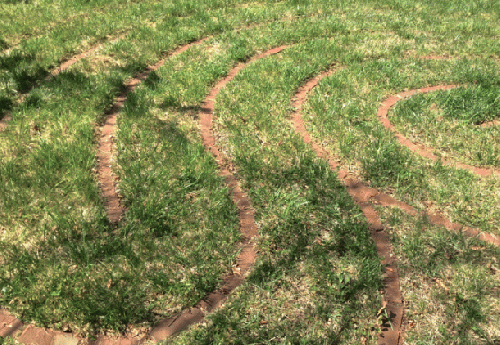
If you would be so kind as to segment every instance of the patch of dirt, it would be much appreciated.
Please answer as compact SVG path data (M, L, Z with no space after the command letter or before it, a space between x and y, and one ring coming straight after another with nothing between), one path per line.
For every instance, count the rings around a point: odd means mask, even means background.
M491 121L485 122L481 124L480 125L481 128L487 128L491 127L498 126L500 125L500 120L493 120Z
M6 126L7 128L8 123L12 118L10 114L6 114L0 121L0 132L4 130L5 130Z

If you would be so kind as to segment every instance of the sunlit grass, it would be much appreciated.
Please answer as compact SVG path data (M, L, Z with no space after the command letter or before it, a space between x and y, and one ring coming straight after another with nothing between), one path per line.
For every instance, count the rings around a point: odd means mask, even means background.
M247 66L218 94L213 128L218 146L252 200L259 231L257 263L244 282L229 298L225 306L201 324L170 342L179 344L282 343L308 343L375 344L379 326L381 266L362 215L329 167L305 145L290 124L291 100L296 89L308 79L335 65L339 69L310 92L303 111L307 129L353 176L418 208L499 235L499 177L482 178L451 166L430 162L402 147L375 115L382 99L405 90L439 84L460 84L464 88L412 97L399 103L388 116L407 137L434 147L441 156L476 165L498 167L498 127L478 128L479 124L498 118L499 4L495 1L470 2L456 1L280 1L249 2L225 0L202 1L24 1L0 0L0 117L11 111L12 119L0 137L0 304L27 322L85 334L142 332L159 320L190 307L218 285L223 276L232 271L239 248L238 214L214 159L202 146L199 130L199 114L208 91L236 65L270 48L287 45L287 50ZM400 263L407 318L405 343L412 344L465 341L476 344L498 342L498 273L490 274L498 259L497 250L477 241L428 225L425 219L410 219L396 211L380 210L391 234ZM126 81L164 57L167 61L130 95L119 117L112 162L125 212L120 225L109 225L96 175L99 126ZM101 42L103 46L51 80L43 80L53 67ZM168 58L177 47L208 36L207 40L177 56Z
M500 167L500 126L494 125L485 128L480 126L500 118L500 82L494 78L493 73L489 73L491 85L470 85L469 87L427 95L416 96L397 106L391 119L398 130L414 142L428 146L441 157L477 166Z
M500 320L500 310L498 301L500 277L498 269L499 249L476 240L429 225L425 218L411 218L396 210L380 209L385 221L388 223L400 264L402 283L407 309L408 327L404 339L409 343L437 343L444 341L451 343L461 342L474 343L493 343L500 335L498 324Z

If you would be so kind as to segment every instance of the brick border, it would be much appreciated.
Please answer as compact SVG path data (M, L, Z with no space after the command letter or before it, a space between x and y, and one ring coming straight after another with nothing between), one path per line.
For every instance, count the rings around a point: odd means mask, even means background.
M154 71L163 66L166 60L175 56L187 50L194 45L200 44L209 38L205 38L182 46L167 56L145 70L135 77L125 82L125 88L117 98L109 111L107 112L104 123L100 131L99 146L96 156L98 163L98 167L97 171L102 196L108 216L109 221L111 225L117 225L123 216L124 209L120 202L121 197L116 190L114 181L118 178L111 169L111 159L113 155L113 140L115 135L117 118L124 106L127 96Z
M380 205L386 207L397 207L412 216L420 215L413 207L386 194L368 186L359 180L347 178L348 172L344 170L338 170L339 161L325 150L311 138L305 126L302 116L302 106L306 99L307 95L322 79L333 75L338 69L331 69L309 80L302 86L297 89L291 103L294 110L292 120L295 131L300 134L304 142L311 146L316 155L326 160L331 169L337 172L338 178L344 185L347 191L361 209L367 220L369 229L377 248L377 253L381 257L384 268L384 282L385 290L382 296L383 301L382 305L390 319L384 319L378 339L378 345L398 345L402 341L404 309L404 302L400 287L400 281L392 245L388 236L373 205ZM387 111L400 100L418 93L431 92L431 91L453 89L456 85L445 85L443 86L434 86L403 92L386 98L378 109L377 114L384 127L394 132L398 141L414 152L435 161L439 158L433 155L428 149L420 147L412 143L396 131L387 118ZM462 232L467 235L478 238L483 241L488 242L496 246L500 246L500 237L452 222L441 216L424 212L432 224L442 226L451 231ZM482 176L486 176L500 171L491 169L483 169L459 163L449 162L445 162L470 170ZM482 125L486 127L498 124L500 121L492 121Z
M443 159L437 156L432 153L433 149L427 146L415 144L397 131L388 118L388 111L399 101L417 94L423 94L435 91L444 90L451 90L460 86L452 84L450 85L446 85L430 86L418 89L413 89L390 96L384 100L378 109L377 114L380 121L385 128L391 131L401 144L405 146L413 152L433 161L440 161L444 164L458 167L462 169L470 171L481 176L488 176L492 174L500 175L500 169L495 169L481 168L458 162ZM484 128L493 126L500 123L500 120L485 122L480 127Z
M379 193L374 189L368 187L359 181L351 179L345 179L347 173L342 171L337 172L339 178L344 185L347 191L361 209L367 220L370 233L375 243L377 249L377 253L382 260L384 271L384 290L382 294L382 309L385 309L388 318L384 318L381 327L377 343L380 345L385 344L398 345L401 337L403 314L403 297L400 290L400 281L396 262L391 242L388 235L384 230L383 226L370 200ZM337 161L312 139L306 129L302 116L302 106L306 99L308 93L324 78L332 75L337 70L332 70L323 73L307 82L301 87L297 89L291 106L295 109L292 119L294 127L297 133L301 135L305 143L311 145L314 152L320 157L326 160L333 171L337 171Z
M94 340L78 337L69 333L28 325L24 325L16 318L3 309L0 309L0 337L10 336L16 338L19 342L27 344L32 343L40 345L76 345L80 344L99 345L134 345L143 343L148 340L160 341L177 334L194 324L202 321L208 313L212 312L223 305L229 294L244 281L244 277L254 265L257 255L254 238L259 235L254 218L255 212L247 195L241 188L236 177L224 164L224 160L216 144L212 128L215 98L223 87L233 79L239 71L254 61L277 53L287 47L281 46L255 56L247 62L239 64L231 70L225 78L217 83L205 100L200 115L201 136L207 151L214 155L219 166L219 174L226 179L226 184L231 190L232 198L238 209L240 222L240 230L243 234L242 247L237 259L237 266L235 272L224 277L221 286L215 291L211 293L193 307L183 311L177 316L160 321L146 336L141 337L129 335L118 337L101 336ZM127 94L131 91L152 72L164 64L165 58L128 82L126 89L116 100L106 119L105 134L101 136L101 146L99 151L111 149L112 145L111 141L118 114L123 107ZM169 56L176 55L205 40L203 39L183 46ZM117 194L113 191L114 195L105 200L109 203L116 201ZM109 161L103 160L99 152L100 165L109 165ZM100 182L113 190L108 181ZM110 214L110 220L118 214ZM112 175L107 169L103 173ZM105 155L111 155L111 150ZM106 192L112 193L107 188Z

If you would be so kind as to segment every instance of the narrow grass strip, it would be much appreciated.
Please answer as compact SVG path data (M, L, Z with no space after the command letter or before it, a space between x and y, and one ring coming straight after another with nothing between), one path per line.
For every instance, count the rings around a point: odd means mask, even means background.
M115 129L118 115L123 108L128 94L132 91L154 71L164 65L166 59L177 55L185 51L194 45L200 44L207 39L205 38L185 45L179 48L167 56L148 68L137 76L125 82L125 88L116 100L106 117L104 124L101 129L101 133L99 143L99 147L97 155L98 165L98 174L102 195L110 224L115 225L119 222L125 209L120 203L120 196L116 190L114 183L116 176L111 169L111 159L112 155L113 139L115 135Z
M430 224L441 226L450 231L459 232L472 237L476 237L482 241L488 242L496 246L500 246L500 238L497 236L487 232L482 231L478 229L465 226L451 221L442 216L425 212L422 212L421 215L427 218ZM380 192L373 196L373 201L378 205L386 207L396 207L404 211L411 216L418 216L419 212L411 206L403 202L396 199L385 193Z
M244 277L254 265L257 254L255 248L255 239L258 235L254 217L255 211L246 192L242 190L235 175L230 172L216 143L213 131L213 115L215 100L221 89L235 77L238 72L254 61L276 54L283 50L287 46L279 46L255 56L245 63L239 64L230 71L226 77L217 83L205 100L200 115L201 136L206 150L214 155L220 168L219 174L226 179L226 184L232 192L232 198L238 209L240 221L240 230L243 236L243 246L237 260L237 266L234 273L224 277L222 285L218 290L210 294L196 305L176 317L165 320L152 330L150 334L151 338L156 341L161 341L186 329L192 325L202 321L207 313L211 313L221 306L231 292L243 282Z
M450 90L459 87L456 85L440 85L436 86L430 86L418 89L409 90L390 96L383 101L377 112L377 115L384 127L394 133L400 144L404 145L413 152L423 157L431 160L435 162L440 161L444 164L455 166L462 169L470 171L483 177L493 174L500 175L500 170L492 168L490 169L477 167L467 164L443 159L432 153L433 149L422 145L417 145L396 130L396 128L391 123L387 115L389 110L399 101L417 94L422 94L440 90ZM486 127L494 125L498 120L496 121L492 121L482 124Z
M383 284L385 289L382 299L381 313L385 313L383 321L377 343L380 345L399 345L401 337L403 314L403 297L400 290L400 281L396 261L393 254L394 251L388 235L384 230L384 228L376 211L370 202L371 197L377 194L377 191L370 188L358 181L354 180L346 180L342 178L343 172L338 172L339 177L343 182L349 195L352 197L361 209L368 222L370 232L372 237L375 242L378 254L382 260L383 266L385 268ZM302 105L305 101L308 93L318 84L320 80L333 74L336 70L330 70L310 80L296 91L292 105L295 110L293 117L293 121L296 132L301 135L305 143L311 145L315 153L319 156L327 160L332 170L336 170L337 166L337 162L316 143L312 140L305 127L302 117Z

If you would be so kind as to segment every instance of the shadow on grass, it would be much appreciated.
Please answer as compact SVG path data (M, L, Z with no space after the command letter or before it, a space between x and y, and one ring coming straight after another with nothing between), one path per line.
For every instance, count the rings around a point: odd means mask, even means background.
M262 227L261 232L265 237L257 263L238 294L238 298L226 304L224 310L213 314L207 326L195 330L189 339L197 344L227 343L236 344L259 343L286 337L286 341L291 344L340 343L342 339L349 338L358 326L355 321L359 314L359 310L368 307L359 303L360 297L363 293L376 294L381 285L381 269L376 250L366 225L359 216L360 212L330 168L309 155L300 158L300 163L287 165L280 162L266 164L248 157L237 159L237 164L246 174L248 184L264 187L248 191L257 206L261 197L265 206L257 210L257 217L262 216L265 220L269 208L276 210L276 221L271 225ZM259 303L252 294L253 287L269 291L271 299L280 287L289 285L297 271L304 263L307 268L307 275L315 296L305 307L304 316L291 318L287 315L279 323L274 319L283 315L273 313L271 304L262 311ZM301 186L304 200L298 205L292 199L283 205L272 197L279 191L289 190L289 186ZM332 262L336 257L345 262L351 261L359 264L357 276L351 275L345 269L333 270ZM320 327L324 332L322 339L304 339L304 333L315 337L314 332L307 332L312 327ZM340 314L337 323L338 327L324 327L337 309ZM318 243L324 230L331 235L331 240ZM265 319L265 327L258 322Z
M8 48L8 45L6 41L1 37L0 38L0 50L3 50Z
M109 270L115 260L121 258L131 265L140 265L141 261L134 251L133 244L128 239L110 235L106 230L106 221L103 216L98 226L102 229L95 229L96 224L71 224L67 220L67 227L63 226L64 219L59 219L59 224L51 229L45 242L40 242L31 250L18 245L0 243L2 255L4 260L0 285L2 292L0 303L21 316L24 321L33 320L43 326L67 324L79 327L86 327L86 332L98 334L100 329L113 329L117 331L124 331L128 324L154 320L154 316L147 306L148 297L142 291L127 292L137 278L132 272L118 273ZM98 232L91 235L91 231Z
M16 88L19 93L27 93L34 87L36 83L44 78L48 75L48 71L39 64L36 60L36 56L33 54L27 54L18 50L15 50L8 55L0 56L0 68L6 70L16 85Z
M221 198L221 179L216 173L216 164L200 144L192 143L174 123L166 123L157 119L147 120L148 108L135 93L131 93L120 116L124 118L131 117L133 123L143 126L144 132L151 131L155 134L145 136L142 151L136 153L141 159L132 158L124 167L125 175L130 175L131 193L127 195L129 208L120 227L110 228L104 211L92 217L92 221L75 220L70 211L48 205L42 217L49 219L46 226L38 224L40 240L27 246L0 242L3 264L0 268L0 304L8 306L10 310L19 314L26 321L35 320L39 325L52 326L68 325L91 335L96 335L105 328L123 332L132 324L152 323L160 317L170 316L157 311L151 291L167 295L178 295L189 304L215 288L221 277L217 275L189 273L186 281L176 281L170 271L152 268L155 264L203 268L221 265L227 258L211 254L215 251L229 251L216 244L221 233L232 227L238 234L236 212L227 193ZM187 240L175 242L178 234L192 231L200 223L198 207L214 195L220 198L204 207L211 215L202 220L207 230L203 235L204 244L211 252L202 251L198 242L179 249L172 242L182 247ZM87 82L86 77L67 73L57 77L49 85L72 85L78 87ZM38 179L51 188L60 182L37 173ZM191 192L196 193L202 189L209 190L204 198L192 199L185 197ZM46 147L36 158L40 165L47 161L44 152L56 149ZM157 139L159 144L166 142L166 151L152 149ZM180 168L167 173L163 172L164 168L179 163ZM66 155L56 155L58 161L66 161ZM169 158L170 150L182 158ZM141 120L150 121L140 125ZM159 261L158 256L166 258Z
M444 307L444 315L438 317L442 318L439 328L434 330L439 339L445 343L468 344L478 344L478 337L485 340L487 344L500 344L500 339L490 339L487 330L489 320L490 306L482 300L493 294L488 289L488 279L481 281L477 275L479 270L500 259L500 249L491 245L486 246L476 238L472 238L462 233L452 233L443 229L433 230L427 218L423 217L415 224L416 232L405 238L402 250L408 258L410 267L406 269L428 277L427 282L440 277L449 289L445 290L440 289L436 286L433 295L433 303L440 304ZM457 270L468 270L472 277L464 277L462 282L458 282Z
M167 96L166 98L160 107L162 110L167 111L171 109L183 115L188 116L192 119L196 121L198 121L200 112L204 112L208 110L209 109L198 105L194 106L182 106L176 101L170 104L168 100L167 99L171 96ZM171 98L174 99L176 98Z
M13 103L12 99L6 96L0 95L0 120L1 120L5 117L6 113L12 109Z
M66 175L66 171L76 165L84 171L91 171L93 152L87 152L88 146L76 142L61 146L58 141L39 144L26 155L21 155L1 166L5 203L17 209L20 199L30 199L22 206L25 219L38 218L33 224L24 224L23 219L17 219L20 224L32 226L37 233L36 240L31 239L29 245L0 242L1 265L0 270L0 305L6 306L26 321L35 321L41 326L68 325L89 334L97 334L103 329L126 331L127 325L154 321L155 314L149 304L151 297L141 289L129 291L137 282L137 271L141 271L144 261L137 252L137 241L143 241L143 245L154 247L154 237L129 238L123 233L110 228L103 210L99 211L87 222L74 219L74 213L64 207L64 193L75 193L75 185L82 183L78 191L91 201L99 203L94 182L86 180L87 174L79 175L82 181L70 181L53 177ZM59 107L59 104L43 104L44 93L62 93L68 90L86 99L89 92L97 93L90 78L80 72L63 72L45 84L45 88L36 90L29 95L24 107ZM6 186L12 184L25 191L26 195L14 195ZM111 80L113 88L119 88L122 84L119 78ZM112 99L113 91L103 90L103 98ZM90 138L84 138L92 143L95 134L90 130ZM27 157L31 163L28 170L24 167ZM65 116L62 112L51 112L53 116ZM97 97L103 107L107 101ZM40 209L29 209L36 203ZM163 281L168 287L171 281Z

